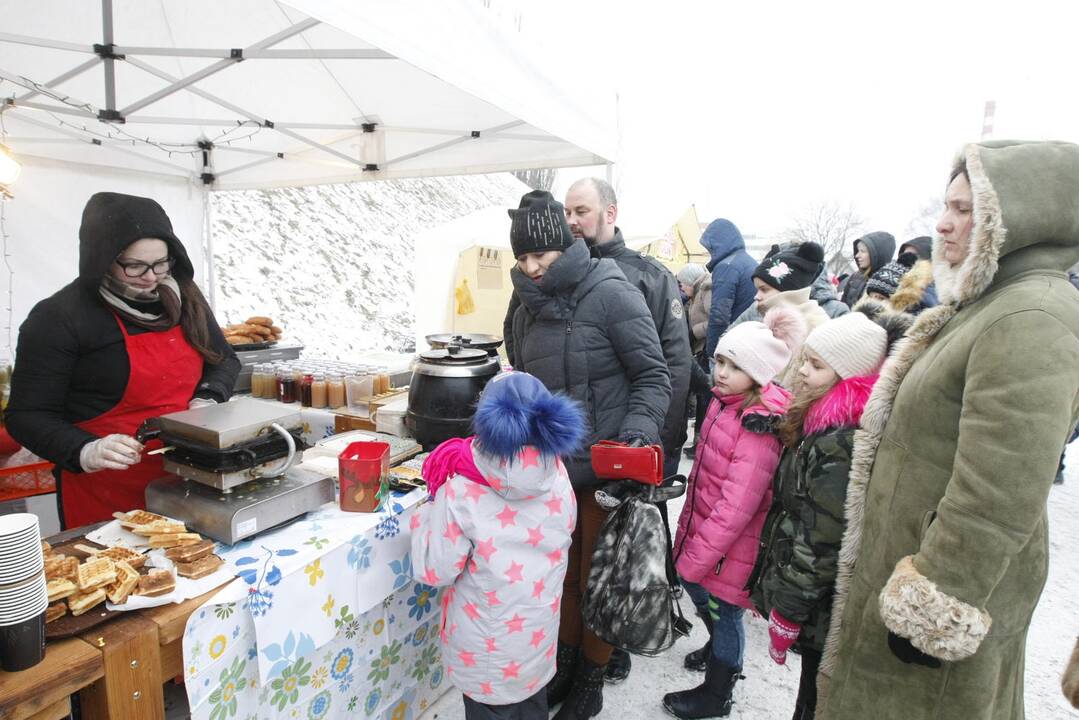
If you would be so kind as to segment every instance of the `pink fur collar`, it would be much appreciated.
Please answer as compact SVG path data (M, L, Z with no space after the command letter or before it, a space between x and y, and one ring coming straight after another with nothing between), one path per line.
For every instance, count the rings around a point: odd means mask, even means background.
M850 427L857 427L860 423L863 410L871 394L874 385L879 376L873 375L854 377L842 380L832 388L809 409L805 416L803 424L803 432L806 436L816 434L833 428Z

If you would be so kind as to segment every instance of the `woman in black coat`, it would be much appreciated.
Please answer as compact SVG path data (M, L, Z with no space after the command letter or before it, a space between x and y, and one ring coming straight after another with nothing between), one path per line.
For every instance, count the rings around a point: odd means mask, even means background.
M20 329L10 401L5 416L8 431L17 442L56 465L63 526L73 527L111 518L113 512L143 507L145 484L164 474L159 456L144 457L144 447L132 437L144 419L229 399L240 364L224 338L203 295L193 281L193 267L164 210L152 199L114 193L97 193L84 208L80 233L79 277L33 308Z

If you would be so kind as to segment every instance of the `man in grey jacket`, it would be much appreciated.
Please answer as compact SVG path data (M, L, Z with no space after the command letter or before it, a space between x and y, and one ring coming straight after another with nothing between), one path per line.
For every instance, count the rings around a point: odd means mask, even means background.
M595 258L605 258L615 261L631 284L641 291L655 324L663 355L670 372L671 396L661 432L661 440L665 454L664 472L666 477L677 474L681 451L687 439L687 405L693 360L683 306L674 275L655 259L628 248L616 223L618 214L617 197L610 184L599 178L584 178L571 185L565 197L566 218L574 237L584 239ZM630 654L616 650L608 667L607 681L617 683L629 676ZM667 526L666 503L658 503L661 513Z

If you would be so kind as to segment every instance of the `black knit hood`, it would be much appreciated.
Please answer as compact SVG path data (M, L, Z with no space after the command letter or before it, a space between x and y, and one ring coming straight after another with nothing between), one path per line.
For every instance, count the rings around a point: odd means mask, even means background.
M176 261L171 274L178 279L194 279L193 267L184 246L175 235L169 218L162 207L153 199L118 193L103 192L92 195L84 209L79 234L80 241L79 282L89 289L96 289L118 255L133 242L145 238L161 239L167 243L170 256Z

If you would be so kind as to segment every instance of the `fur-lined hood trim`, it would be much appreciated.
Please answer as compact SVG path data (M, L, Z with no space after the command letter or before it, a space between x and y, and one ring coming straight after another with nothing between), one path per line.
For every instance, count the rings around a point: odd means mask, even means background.
M892 309L898 312L908 312L919 304L922 300L928 287L934 282L933 269L932 263L927 260L920 260L907 272L903 275L896 290L889 299L888 303Z
M807 411L803 425L803 434L807 436L837 428L856 427L860 424L862 414L871 394L879 375L873 375L853 377L842 380L833 387Z

